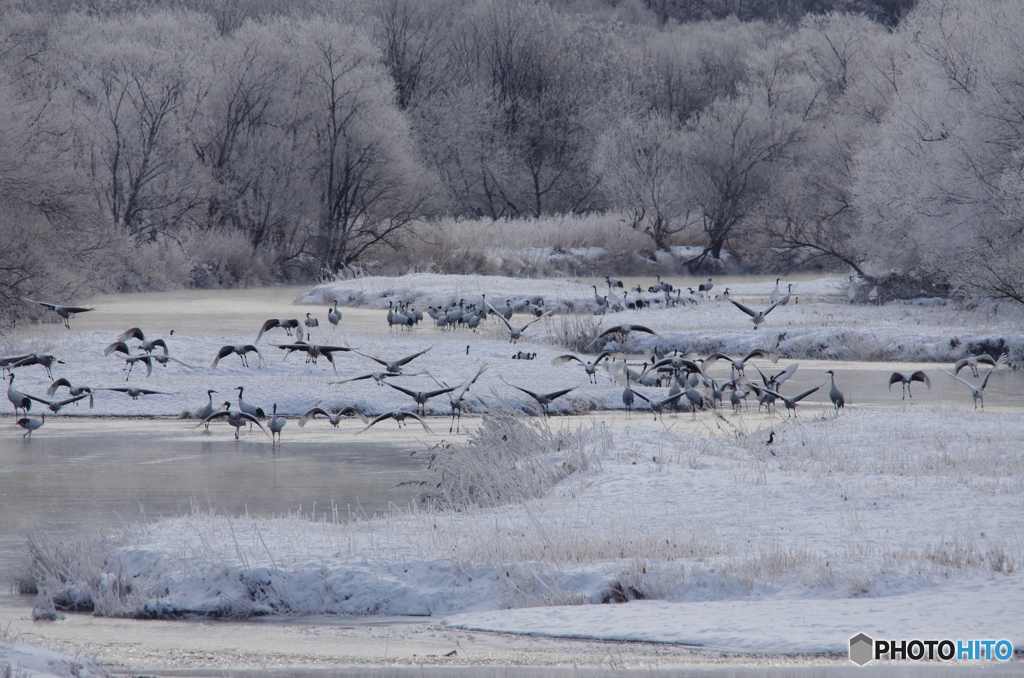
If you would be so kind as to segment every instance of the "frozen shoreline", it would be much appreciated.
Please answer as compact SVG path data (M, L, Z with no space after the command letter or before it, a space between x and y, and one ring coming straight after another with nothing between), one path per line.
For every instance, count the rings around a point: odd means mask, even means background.
M991 632L1022 643L1024 582L1019 572L1024 550L1015 517L1024 489L1023 457L1012 441L1024 439L1024 421L1012 414L862 412L786 425L772 455L763 451L764 430L730 442L645 427L591 431L584 443L595 455L588 466L555 485L545 498L486 509L446 512L421 511L343 525L302 516L262 519L201 513L131 527L102 543L85 537L69 549L61 567L76 574L75 583L48 592L55 600L95 606L103 614L149 617L361 614L457 616L451 623L466 628L604 639L694 643L765 652L835 652L847 639L851 621L867 624L876 611L875 632L904 627L932 633ZM762 607L788 616L820 607L783 640L776 627L759 622ZM716 622L702 632L678 623L696 609ZM979 620L998 600L1007 614ZM641 599L647 602L608 607L598 603ZM851 611L848 617L827 612L839 603Z

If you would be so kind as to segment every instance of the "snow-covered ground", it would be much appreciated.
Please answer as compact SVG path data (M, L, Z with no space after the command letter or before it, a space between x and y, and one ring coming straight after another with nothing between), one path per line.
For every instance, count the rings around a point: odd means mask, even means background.
M907 406L893 393L891 408L851 409L834 417L823 393L815 394L801 421L700 413L700 435L681 431L676 419L581 426L577 419L483 424L555 429L537 438L535 453L570 474L526 498L445 512L425 509L345 525L292 516L269 519L201 513L127 527L119 535L48 546L52 566L72 575L45 581L44 597L120 615L386 614L448 616L458 626L598 638L631 638L779 652L843 652L851 631L926 637L989 635L1024 644L1024 550L1019 517L1024 504L1024 421L1018 410L972 411L966 392L962 407ZM314 288L299 299L310 307L282 308L278 317L320 316L312 341L358 347L363 353L392 359L426 350L395 383L418 389L437 388L430 375L454 386L489 366L471 390L468 411L534 410L531 399L504 382L540 392L578 387L551 407L558 413L622 408L622 387L603 373L592 386L578 364L552 365L567 314L536 323L516 347L508 343L508 331L491 319L481 331L388 330L381 309L398 300L421 308L486 298L497 306L527 300L560 310L589 308L594 291L583 283L419 274L400 278L366 278ZM862 357L881 360L952 361L983 345L1003 345L1017 361L1024 341L1019 319L933 303L856 306L845 303L845 280L799 282L800 302L777 308L759 330L724 298L660 310L577 316L579 322L646 324L663 338L642 334L624 347L634 352L659 345L706 353L769 347L788 359ZM98 415L174 415L205 403L207 388L219 390L214 403L235 399L234 386L245 385L245 400L295 416L317 403L329 407L352 405L372 414L413 407L409 396L368 379L340 385L332 383L382 369L378 363L352 353L337 354L337 373L322 357L316 366L269 346L287 339L276 329L259 341L267 365L244 368L234 355L209 368L219 346L254 341L258 323L251 332L162 334L174 356L194 366L135 366L129 383L170 393L133 399L121 393L98 391L94 410L72 404L46 424L70 411ZM124 327L14 337L2 354L45 349L67 362L53 371L77 384L117 386L123 357L101 353ZM731 295L754 307L765 305L771 284L730 284ZM17 369L15 387L39 395L50 383L41 367ZM454 465L423 480L442 495L455 483ZM432 454L487 455L449 437ZM323 306L336 300L345 305L341 330L330 330ZM484 477L462 494L497 496ZM443 395L427 404L428 413L444 415L450 407ZM532 361L510 359L518 351L538 354ZM771 450L764 444L771 426L777 434ZM284 437L303 435L292 423ZM600 603L634 601L614 608Z
M74 580L43 588L59 602L93 605L102 613L146 616L304 614L456 615L450 622L463 627L586 637L657 640L779 652L839 652L849 640L849 631L910 633L914 637L982 633L1024 643L1024 583L1019 572L1024 556L1019 517L1024 496L1024 421L1016 414L939 412L860 412L788 425L768 452L763 429L728 441L644 426L602 427L562 435L560 447L583 446L588 461L540 498L506 505L449 512L420 511L349 524L310 520L300 516L266 519L200 513L133 527L103 542L86 536L55 557ZM620 609L578 607L636 599L658 600ZM557 458L563 451L539 450Z
M753 331L751 320L719 294L728 289L730 296L756 311L767 307L774 284L757 281L715 286L706 298L683 289L680 299L696 302L666 307L663 294L616 291L624 303L642 298L651 302L650 310L611 312L599 318L602 329L623 323L642 324L658 332L663 338L640 336L629 348L665 347L707 355L719 351L741 354L755 348L768 348L790 357L853 360L949 361L999 346L1011 353L1011 359L1024 360L1024 316L1013 307L1003 307L1000 312L962 310L940 299L925 299L874 306L849 304L845 296L850 282L845 278L825 278L794 283L792 302L771 312L759 330ZM482 296L495 307L520 306L529 302L562 312L592 313L596 306L595 293L605 298L610 290L595 280L593 285L573 280L548 280L466 275L440 275L424 273L396 277L368 277L316 286L299 299L299 303L343 305L387 309L392 302L424 311L431 307L442 308L461 303L482 305ZM519 315L519 322L526 322L530 316Z
M25 643L11 643L0 640L0 675L16 678L108 678L108 674L96 666L94 662L80 655L46 649L37 645ZM11 673L5 672L8 666Z

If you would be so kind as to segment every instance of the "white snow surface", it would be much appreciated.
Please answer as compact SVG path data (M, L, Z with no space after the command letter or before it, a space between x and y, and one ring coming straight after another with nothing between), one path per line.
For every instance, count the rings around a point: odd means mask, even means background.
M679 603L643 600L608 606L564 606L456 614L446 618L445 624L462 629L569 638L670 643L746 651L782 653L847 653L851 637L864 632L875 639L1017 639L1018 646L1022 636L1020 607L1024 606L1024 586L1007 586L1005 581L991 579L957 581L882 598L802 599L781 599Z
M109 678L109 674L97 667L93 661L76 654L51 650L37 645L22 643L13 643L0 641L0 674L2 674L5 664L11 667L11 676L23 678Z
M454 616L449 622L462 627L585 637L677 642L776 652L836 652L858 631L876 637L909 628L923 637L967 637L975 632L1024 644L1024 553L1019 517L1024 495L1024 421L1018 414L942 411L860 412L785 424L771 453L764 450L765 429L729 440L697 436L650 426L593 427L579 433L593 461L556 485L547 496L519 504L451 512L415 511L347 524L295 515L270 519L197 513L130 528L105 538L89 537L66 551L70 560L61 570L75 575L56 596L64 601L93 602L100 613L144 616L362 614ZM640 597L647 602L601 605Z

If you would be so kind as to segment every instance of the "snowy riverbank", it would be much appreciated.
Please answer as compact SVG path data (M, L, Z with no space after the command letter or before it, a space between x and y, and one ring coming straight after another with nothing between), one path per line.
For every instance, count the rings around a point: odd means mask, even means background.
M920 411L916 412L862 412L780 426L773 453L764 450L765 429L731 439L706 438L644 426L561 432L557 451L540 451L559 464L567 448L582 450L576 470L538 498L490 508L468 507L452 512L421 511L347 524L309 515L262 519L201 513L131 527L116 535L45 546L52 572L73 573L73 580L43 582L46 597L116 615L171 616L194 613L224 616L335 614L461 615L449 620L458 626L578 637L657 640L781 652L840 652L853 624L865 632L905 629L929 638L942 633L990 633L1021 644L1024 544L1017 519L1024 489L1023 421L1015 414ZM807 610L790 635L758 620L766 609L788 617ZM614 608L578 606L639 599L659 600ZM979 610L997 610L983 624Z
M6 678L109 678L109 674L97 667L93 661L78 654L56 651L28 643L6 642L0 638L0 674Z

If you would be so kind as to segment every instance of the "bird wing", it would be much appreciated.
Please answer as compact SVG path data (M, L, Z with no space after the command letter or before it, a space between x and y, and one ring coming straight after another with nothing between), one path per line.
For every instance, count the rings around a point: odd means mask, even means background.
M262 354L259 350L258 347L252 344L244 345L243 349L247 352L256 352L260 362L261 363L265 362L264 361Z
M141 329L137 327L134 327L127 330L117 337L117 341L124 342L133 338L141 341L145 341L145 336Z
M763 311L763 315L766 316L776 307L781 304L782 300L779 300L772 304L767 308Z
M273 344L272 346L280 349L290 351L306 351L310 348L310 344L303 342L302 343L282 344Z
M455 398L455 400L461 399L469 389L470 387L488 367L486 364L481 366L477 373L472 378L468 380L459 388L459 392ZM441 385L446 385L441 382L437 382Z
M629 329L633 331L638 331L648 333L658 337L663 339L663 337L653 330L644 326L634 325L630 325Z
M888 382L889 386L889 390L891 391L891 385L895 383L902 382L903 380L903 375L898 372L893 372L890 377Z
M152 341L150 345L153 347L157 347L158 346L164 349L164 354L167 355L168 351L167 345L163 339L157 339ZM152 348L149 350L152 351Z
M766 359L773 363L773 364L778 362L779 356L776 354L764 349L759 348L751 351L743 358L741 362L744 363L755 357L761 357Z
M69 306L64 306L65 311L72 313L80 313L95 310L94 308L79 307Z
M33 365L40 364L39 356L35 354L31 354L27 356L10 365L11 368L14 368Z
M982 391L986 388L988 379L993 374L994 370L988 372L988 373L983 380L979 388L980 391Z
M799 363L794 363L775 376L775 381L779 386L795 374L799 366Z
M255 417L247 413L242 412L237 413L244 419L256 424L264 434L270 437L270 435L263 426L261 422Z
M119 340L107 346L104 350L103 355L108 356L115 351L120 352L126 355L131 355L130 349L126 344L124 340L119 339Z
M51 310L55 310L56 306L57 305L46 302L38 301L31 300L27 298L23 298L26 302L35 303L44 306Z
M389 382L384 382L389 386L406 394L410 396L415 398L417 394L416 392L406 388L394 384Z
M65 378L59 378L50 385L46 392L48 396L53 396L56 390L62 386L68 387L70 389L72 386L70 382Z
M230 411L226 409L221 409L212 413L206 417L195 426L197 427L201 426L207 423L216 417L229 415Z
M424 350L412 355L408 356L397 361L397 364L400 366L404 365L408 363L427 352L433 348L433 344L431 346Z
M510 331L514 331L508 320L491 305L490 302L485 302L487 305L502 322L507 326Z
M367 354L354 350L357 354L370 359L386 367L387 367L388 363L383 360Z
M547 400L552 401L578 388L579 386L544 394L544 396Z
M954 366L954 374L958 374L960 370L964 367L969 365L969 360L965 358L957 361Z
M820 385L813 388L807 390L792 398L793 402L797 402L820 389L823 385Z
M688 368L691 372L695 372L699 374L704 378L708 378L708 376L704 370L702 365L694 361L683 358L676 358L683 366Z
M150 395L154 394L165 395L173 395L172 393L156 391L157 390L140 389L136 389L140 395ZM128 392L127 390L124 392Z
M449 387L437 390L425 393L425 397L429 399L434 397L454 391L457 387Z
M973 391L975 389L974 385L964 379L959 377L954 373L950 373L944 370L942 371L966 386ZM987 375L986 377L986 383L987 381ZM988 373L991 374L991 372Z
M280 326L280 321L277 319L267 319L262 326L255 340L257 343L264 333L270 329Z
M657 402L657 407L663 407L679 399L683 396L685 392L681 391L680 392L662 399ZM693 390L692 388L688 390Z
M519 332L525 331L529 326L538 321L553 314L555 311L553 309L546 312L523 325Z
M541 397L537 394L524 388L513 385L506 381L502 375L501 380L508 385L521 391L529 395L535 399L539 401Z
M976 363L980 363L987 364L994 367L997 365L996 360L987 354L983 354L975 357Z
M521 387L516 386L505 382L507 384L523 392L532 397L540 403L541 398L538 394Z
M234 346L228 345L222 347L218 352L216 356L211 365L211 369L216 367L220 359L230 355L235 352Z
M924 382L930 390L930 380L926 373L920 370L918 370L911 374L910 377L911 381L919 381Z
M366 427L358 432L359 433L364 432L377 423L393 416L394 412L387 412L389 413L382 414L373 419Z
M757 313L756 313L749 308L743 304L729 297L729 301L739 309L746 314L751 317L756 317Z
M595 367L603 360L612 356L615 355L613 351L604 351L598 355L595 359L593 363Z
M578 362L583 363L581 359L574 355L568 354L559 356L551 360L551 365L555 366L563 364L571 360L574 360Z
M720 359L732 362L731 357L723 353L716 353L709 356L702 361L701 366L705 370L711 367ZM744 358L744 363L748 358Z
M49 400L39 397L28 394L23 393L22 395L32 400L48 406L54 402Z
M634 395L648 402L653 404L652 399L648 397L639 391L633 389L629 389Z
M360 410L358 408L351 406L347 406L340 411L339 415L343 416L351 414L355 414L357 416L365 423L369 421L368 417Z
M316 414L321 414L329 418L333 416L332 414L320 407L314 407L305 413L299 418L298 423L299 427L304 427L307 422L314 418Z
M339 352L354 351L351 347L336 346L330 345L332 346L320 346L319 348L322 353L327 354L333 352Z
M420 416L414 413L406 412L405 415L410 416L417 420L429 434L434 435L434 433L427 424L425 420Z
M83 399L91 395L87 393L83 393L78 395L77 395L55 403L58 408L63 406Z

